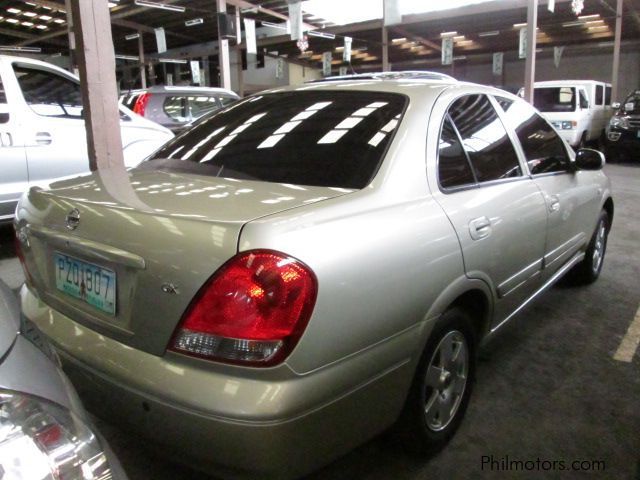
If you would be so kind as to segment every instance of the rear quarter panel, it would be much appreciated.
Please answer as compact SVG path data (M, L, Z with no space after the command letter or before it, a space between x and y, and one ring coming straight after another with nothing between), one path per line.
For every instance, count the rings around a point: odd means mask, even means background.
M431 322L438 313L430 313L431 306L445 289L464 273L460 250L456 235L442 210L430 196L425 167L426 133L430 103L424 98L417 96L412 99L380 170L369 187L344 196L250 222L242 230L239 245L240 251L258 248L274 249L292 255L309 266L318 277L318 297L309 325L287 363L295 372L306 373L357 354L416 327L414 345L407 350L398 351L384 359L372 359L388 366L420 354Z

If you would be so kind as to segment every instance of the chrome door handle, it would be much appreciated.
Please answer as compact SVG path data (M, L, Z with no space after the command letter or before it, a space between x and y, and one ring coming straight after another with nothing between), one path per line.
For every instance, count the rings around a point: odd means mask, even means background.
M52 142L52 137L50 133L48 132L37 132L36 135L36 144L41 145L50 145Z
M479 240L488 237L491 233L491 223L490 219L485 216L471 220L469 223L469 229L470 235L473 240Z
M549 198L549 207L548 207L550 212L555 212L559 210L560 208L560 202L558 197L557 196L553 196Z

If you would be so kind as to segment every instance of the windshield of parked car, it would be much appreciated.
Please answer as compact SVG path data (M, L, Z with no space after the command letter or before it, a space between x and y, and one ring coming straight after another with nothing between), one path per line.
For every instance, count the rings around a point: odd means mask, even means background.
M402 115L407 101L405 96L391 93L360 91L299 91L251 96L200 120L188 131L172 140L156 153L142 168L178 170L204 175L292 184L349 188L364 188L370 182L377 171Z
M536 87L534 90L534 106L539 110L543 112L572 112L576 110L576 91L574 87Z
M625 113L636 114L640 113L640 90L638 90L628 96L622 104L622 106L624 109Z

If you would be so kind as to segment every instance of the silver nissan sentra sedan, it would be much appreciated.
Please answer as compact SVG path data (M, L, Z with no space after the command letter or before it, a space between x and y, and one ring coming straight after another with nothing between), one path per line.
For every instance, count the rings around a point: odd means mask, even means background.
M382 74L272 90L251 96L201 120L133 171L109 170L27 192L19 203L15 225L28 282L21 288L22 312L51 339L90 409L101 415L121 420L195 466L225 477L282 478L304 475L393 425L408 446L425 453L441 448L456 431L470 399L477 347L564 274L583 284L596 280L601 270L614 207L601 153L589 149L574 153L532 106L501 90L445 79Z

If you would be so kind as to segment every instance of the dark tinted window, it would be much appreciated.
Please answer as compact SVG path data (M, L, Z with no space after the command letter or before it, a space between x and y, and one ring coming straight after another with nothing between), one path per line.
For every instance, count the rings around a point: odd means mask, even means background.
M576 93L574 87L539 87L534 89L534 106L539 110L543 112L568 112L576 110Z
M260 180L270 182L350 188L362 188L370 182L378 168L404 109L407 100L401 95L378 92L353 92L306 91L302 92L287 92L249 97L197 122L191 130L166 144L144 167L180 170L207 175Z
M580 108L585 109L589 108L589 103L585 93L581 90L579 90L580 106Z
M605 89L605 105L610 105L611 103L612 88L608 86L606 86Z
M564 144L553 128L524 101L512 101L505 99L499 102L505 112L508 123L515 129L532 174L566 171L569 166L569 159Z
M14 71L26 102L34 112L42 116L65 117L72 117L79 118L82 114L82 104L80 88L78 83L51 71L21 64L14 64Z
M505 129L489 99L484 95L469 95L456 100L449 109L450 116L461 137L464 148L468 155L478 181L483 182L520 176L522 174L517 155Z
M0 124L6 123L9 121L10 117L8 111L5 111L7 107L0 107ZM2 105L6 105L7 101L4 89L2 82L2 80L0 77L0 106Z
M449 188L476 183L467 157L463 149L458 136L448 116L447 116L444 121L439 141L438 166L438 172L440 185L444 188Z
M595 102L596 105L601 105L603 104L604 96L604 87L601 85L596 85Z

